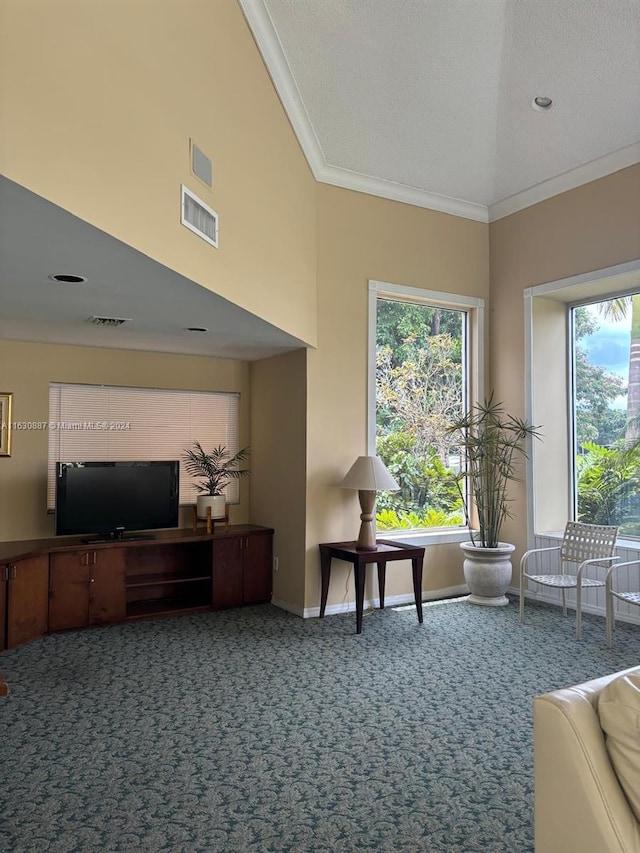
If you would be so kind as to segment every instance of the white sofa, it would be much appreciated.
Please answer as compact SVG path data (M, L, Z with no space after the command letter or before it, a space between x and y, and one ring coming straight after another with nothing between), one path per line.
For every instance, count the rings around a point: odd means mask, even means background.
M535 853L640 853L640 824L638 820L640 805L640 666L536 697L534 701L535 833Z

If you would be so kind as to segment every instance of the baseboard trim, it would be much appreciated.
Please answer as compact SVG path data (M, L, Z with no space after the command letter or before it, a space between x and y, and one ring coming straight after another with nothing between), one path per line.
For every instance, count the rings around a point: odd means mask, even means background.
M293 614L300 617L304 618L304 613L303 609L289 602L273 597L271 600L271 604L277 607Z
M465 584L433 590L422 591L422 602L426 602L468 595L469 591ZM275 606L302 618L319 618L320 607L303 608L278 598L272 598L271 603ZM385 598L385 608L414 604L414 598L412 592ZM325 615L333 615L355 611L355 600L327 606ZM526 590L525 599L540 601L561 608L561 602L550 595ZM616 621L620 621L640 625L640 609L636 608L639 612L628 614L616 612ZM583 604L583 612L605 617L604 608L592 605ZM372 607L379 608L379 598L364 601L364 611ZM520 588L512 586L506 591L518 601ZM568 602L568 608L573 610L575 607L572 602Z
M466 595L470 592L465 584L434 590L422 591L422 601L424 602ZM385 609L414 603L413 592L392 596L385 596ZM355 611L355 600L327 606L325 612L327 616ZM319 618L320 607L304 608L303 618ZM379 608L379 598L364 600L364 611L372 607L375 609Z

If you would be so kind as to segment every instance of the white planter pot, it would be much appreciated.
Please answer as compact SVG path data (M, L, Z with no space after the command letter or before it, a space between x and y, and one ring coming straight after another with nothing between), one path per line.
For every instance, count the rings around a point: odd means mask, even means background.
M210 495L199 495L197 498L197 515L198 519L207 519L207 507L211 506L211 517L217 519L225 517L225 511L226 497L223 495L208 496Z
M505 594L511 583L512 575L511 555L515 548L514 544L504 543L499 543L497 548L484 548L475 546L471 541L459 544L465 556L463 567L465 580L470 591L469 601L475 604L487 606L506 606L509 602Z

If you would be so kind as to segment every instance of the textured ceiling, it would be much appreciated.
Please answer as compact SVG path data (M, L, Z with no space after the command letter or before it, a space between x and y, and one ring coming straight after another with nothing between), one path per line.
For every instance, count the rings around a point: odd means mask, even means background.
M482 219L493 218L640 160L640 0L239 0L317 179ZM535 111L530 104L536 95L549 95L555 103L549 112Z

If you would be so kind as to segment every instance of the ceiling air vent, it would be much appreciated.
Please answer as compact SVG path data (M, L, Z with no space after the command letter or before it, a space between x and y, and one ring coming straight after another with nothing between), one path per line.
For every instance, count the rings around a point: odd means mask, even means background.
M218 248L218 215L201 200L183 185L181 185L181 223L214 247Z
M95 315L88 318L88 322L98 326L109 327L118 327L132 320L130 318L104 317Z

